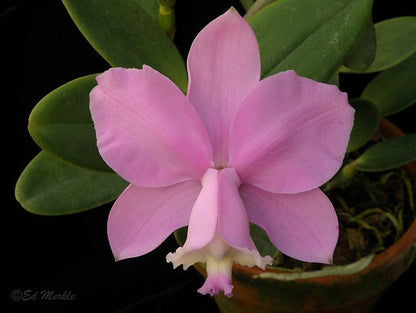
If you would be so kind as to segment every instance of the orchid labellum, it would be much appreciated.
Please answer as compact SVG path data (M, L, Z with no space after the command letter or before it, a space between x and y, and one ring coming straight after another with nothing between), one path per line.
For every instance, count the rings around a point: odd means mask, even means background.
M98 86L93 89L90 96L90 108L96 131L98 148L103 159L113 170L130 183L114 204L108 220L108 234L110 245L117 260L140 256L156 248L175 230L188 225L187 241L176 252L168 254L167 258L175 267L182 264L185 269L196 262L205 262L208 274L205 284L198 290L202 293L232 295L232 266L234 262L247 266L257 266L263 269L272 262L272 257L260 255L249 234L249 221L264 229L277 249L291 257L310 262L331 263L338 236L338 221L332 204L318 187L330 179L341 167L353 122L354 111L348 103L346 94L339 91L337 87L297 76L294 71L286 71L260 80L260 57L256 37L248 24L233 8L207 25L196 37L190 49L187 62L189 82L186 96L169 79L148 66L138 69L113 68L97 77Z

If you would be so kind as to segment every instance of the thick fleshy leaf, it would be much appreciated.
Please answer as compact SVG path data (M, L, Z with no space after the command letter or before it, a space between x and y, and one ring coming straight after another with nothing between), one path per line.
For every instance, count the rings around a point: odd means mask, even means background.
M186 181L168 187L152 188L146 188L133 185L129 185L116 201L110 213L107 228L109 240L115 258L119 260L143 255L151 251L161 244L173 231L188 224L191 210L201 188L199 183L192 181Z
M15 191L16 198L27 211L42 215L61 215L75 213L94 208L113 200L118 196L128 184L116 174L90 170L83 168L73 166L56 158L43 150L29 163L18 179Z
M363 71L356 71L361 72L369 73L381 71L396 65L402 62L416 52L416 42L414 39L414 35L416 31L416 16L404 16L385 20L375 24L375 29L377 44L377 48L375 58L370 67ZM351 72L349 69L343 68L342 71Z
M309 79L297 76L293 71L286 71L267 78L261 81L257 88L245 99L231 126L230 139L230 166L236 169L243 183L249 183L272 192L293 193L305 191L316 188L331 178L342 165L343 160L353 122L354 111L348 103L346 94L339 91L336 86L316 82Z
M219 176L219 193L218 202L219 206L218 217L218 223L219 231L225 242L233 247L233 248L241 250L241 249L256 250L255 246L250 236L249 227L249 223L246 211L238 190L241 183L235 170L231 168L227 168L220 171Z
M173 43L153 18L146 13L151 9L146 6L142 7L140 2L133 0L123 0L121 4L120 0L62 0L65 6L77 26L85 37L98 53L113 67L133 67L140 68L144 64L151 66L167 76L177 84L182 90L186 90L187 77L183 59Z
M157 187L171 184L190 179L200 180L211 163L211 146L202 122L195 110L182 93L170 80L150 67L144 66L143 70L115 68L109 70L97 77L98 85L91 93L90 108L97 135L97 142L101 155L108 165L129 182L137 185L149 187Z
M257 42L254 34L251 28L235 9L231 9L207 25L196 37L190 49L188 57L188 69L189 77L188 98L198 111L205 124L214 149L214 159L217 166L225 166L227 159L227 148L228 130L231 120L245 96L253 89L260 79L260 60Z
M353 166L356 170L368 172L383 171L399 167L416 160L416 133L412 133L404 136L391 139L375 144L365 151L359 158L354 161Z
M347 152L355 151L369 141L373 136L377 129L379 123L380 117L379 111L376 105L371 102L367 100L361 99L353 99L349 101L351 105L355 110L354 125L351 134L347 149Z
M244 16L245 20L249 18L267 6L278 0L261 0L259 1L253 0L252 3L248 3L248 8L246 9L246 13ZM245 2L251 2L249 1L241 1L242 3Z
M102 159L98 151L96 143L96 137L89 109L89 94L92 88L96 85L95 74L76 79L63 85L50 93L41 100L33 110L29 118L29 131L33 139L41 148L58 157L72 164L95 170L111 172L111 170Z
M256 35L259 43L262 66L262 76L265 77L289 69L293 69L300 75L320 81L328 81L334 74L342 63L347 59L366 29L367 22L371 14L372 0L279 0L263 9L248 20Z
M401 63L378 74L367 86L360 97L371 101L378 106L381 116L387 116L400 111L415 103L416 99L416 53Z
M148 0L136 0L136 1L145 12L152 18L156 21L157 21L158 14L159 10L159 6L158 1Z
M183 246L187 238L187 234L188 228L187 226L176 230L174 233L175 239L179 244L179 245Z
M375 58L376 52L376 39L375 28L373 22L369 17L366 28L363 35L344 64L346 66L351 69L359 71L364 71L371 65Z
M250 224L250 234L255 244L257 249L262 256L264 256L268 255L272 257L274 257L278 254L278 250L276 248L271 242L266 232L261 228L255 224L251 223Z
M272 242L278 250L287 255L300 260L308 262L331 263L333 254L338 238L338 223L335 211L330 201L322 191L318 189L292 195L271 193L255 187L251 185L243 185L240 189L241 196L247 209L249 220L264 229Z

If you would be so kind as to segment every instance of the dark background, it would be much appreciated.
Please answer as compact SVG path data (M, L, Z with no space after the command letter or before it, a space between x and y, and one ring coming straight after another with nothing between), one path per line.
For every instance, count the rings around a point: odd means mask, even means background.
M106 222L111 204L79 214L61 217L46 217L34 215L21 208L14 198L14 185L22 170L39 150L27 133L27 121L31 110L44 95L63 84L80 76L103 71L109 67L89 45L72 22L59 0L49 1L2 1L0 14L2 81L1 85L2 125L2 153L6 158L1 178L6 177L3 194L5 201L2 207L2 267L1 280L3 284L1 312L130 312L198 312L218 312L211 297L203 296L196 292L204 280L191 268L186 271L179 269L173 270L171 265L165 262L166 253L176 250L176 244L171 237L159 248L145 256L115 263L107 241ZM178 1L176 6L178 20L176 42L184 56L197 32L211 20L233 5L240 10L237 1ZM386 291L374 312L415 312L414 297L416 293L416 263L401 278ZM390 17L415 14L415 7L411 2L397 1L389 7L386 2L375 1L374 20L378 21ZM404 114L393 116L392 120L407 132L416 130L414 123L416 113L415 106ZM59 294L65 293L74 300L47 301L38 299L45 290ZM353 96L359 95L361 89L351 77L345 77L342 81L344 86L354 87ZM26 301L14 301L11 296L15 289L34 297Z

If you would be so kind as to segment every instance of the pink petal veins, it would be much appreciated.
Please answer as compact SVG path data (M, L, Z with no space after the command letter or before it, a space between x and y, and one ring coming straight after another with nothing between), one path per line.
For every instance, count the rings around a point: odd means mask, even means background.
M269 191L283 193L293 193L306 191L318 187L327 181L335 174L342 164L353 123L354 110L348 103L346 94L339 91L336 86L319 83L309 79L297 76L293 71L286 71L264 79L246 98L232 123L230 135L230 166L236 169L243 183L249 183Z
M142 70L114 68L109 70L97 77L98 86L93 89L90 96L90 108L96 131L98 148L103 158L109 166L121 176L133 184L148 187L156 187L168 185L190 179L200 179L212 161L212 149L202 122L195 110L182 93L169 79L149 67L144 66Z
M227 161L228 147L228 130L232 119L246 95L255 87L260 78L260 59L257 41L253 31L247 23L233 7L231 9L207 25L198 35L193 42L189 52L187 64L188 64L189 82L187 97L199 113L206 127L214 149L214 159L216 166L224 166Z
M338 238L338 222L336 214L331 202L323 192L318 189L296 194L276 194L255 187L251 185L243 185L241 188L241 195L247 209L249 220L264 229L268 235L272 243L282 252L294 258L308 262L331 263L334 251Z
M179 228L187 225L190 217L192 207L201 189L200 184L192 181L186 181L171 186L158 188L148 188L131 185L121 194L114 204L108 219L107 232L111 248L117 260L139 256L148 253L157 247L174 231Z

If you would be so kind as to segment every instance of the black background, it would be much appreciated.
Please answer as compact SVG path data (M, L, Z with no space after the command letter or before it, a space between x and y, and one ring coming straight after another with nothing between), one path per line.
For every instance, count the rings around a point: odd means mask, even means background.
M109 67L89 45L76 28L60 1L3 1L0 13L1 33L1 69L2 145L3 165L2 176L7 180L3 186L2 227L2 251L1 280L3 285L1 312L130 312L218 312L211 297L198 294L196 290L204 281L191 267L187 272L180 269L173 270L171 264L165 263L165 255L177 248L173 238L169 238L162 246L145 256L115 263L108 244L106 232L106 221L111 204L79 214L62 217L44 217L28 213L14 200L14 185L20 173L39 150L27 133L27 119L33 107L44 95L63 84L80 76L103 71ZM176 6L178 20L176 42L184 56L197 32L211 20L232 6L241 9L236 1L178 1ZM416 293L416 263L401 278L386 291L374 312L415 312L414 297ZM414 15L414 3L398 1L389 7L387 2L376 1L374 12L374 21L396 16ZM403 114L392 116L393 121L406 131L415 131L414 118L416 114L415 106ZM40 299L43 291L72 296L73 300L49 301ZM341 84L353 89L353 96L358 96L362 88L350 77L344 77ZM11 295L15 289L21 291L37 299L14 301Z

